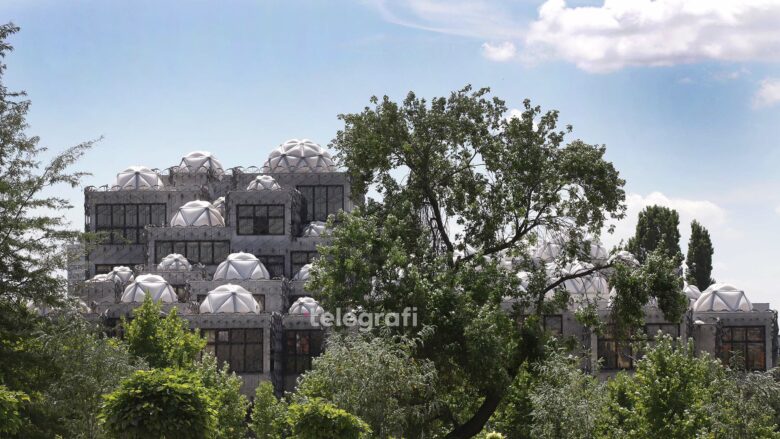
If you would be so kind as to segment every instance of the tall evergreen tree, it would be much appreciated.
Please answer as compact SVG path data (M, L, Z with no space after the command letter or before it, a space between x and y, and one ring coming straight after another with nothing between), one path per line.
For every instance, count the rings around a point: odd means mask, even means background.
M697 221L693 220L691 224L691 235L688 246L686 261L688 282L697 286L700 290L704 290L716 281L711 278L712 268L712 258L714 251L708 230Z
M682 253L680 248L679 215L677 211L663 206L654 205L645 208L639 215L635 235L628 242L628 250L634 254L643 264L648 256L658 248L662 249L664 255L672 259L679 265L683 260Z

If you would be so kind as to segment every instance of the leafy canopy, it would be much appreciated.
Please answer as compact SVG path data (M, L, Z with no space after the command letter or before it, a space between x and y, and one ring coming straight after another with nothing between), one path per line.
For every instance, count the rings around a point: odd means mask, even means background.
M653 205L645 208L639 215L635 235L629 239L627 247L642 263L652 253L658 249L667 257L673 259L678 266L682 261L682 253L680 249L679 216L678 211L662 206Z
M691 234L688 246L686 261L688 282L697 286L702 292L716 281L711 277L712 271L712 258L714 251L708 230L697 221L695 219L691 224Z

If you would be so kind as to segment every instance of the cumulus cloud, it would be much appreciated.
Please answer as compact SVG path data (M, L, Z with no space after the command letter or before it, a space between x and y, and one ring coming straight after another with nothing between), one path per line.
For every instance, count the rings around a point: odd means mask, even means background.
M761 81L759 88L753 98L753 108L761 108L770 107L780 103L780 78L768 78Z
M394 23L422 29L477 38L487 41L511 41L523 49L517 51L528 61L564 60L590 72L608 72L631 66L665 66L703 61L780 61L780 0L606 0L596 6L571 6L564 0L546 0L534 15L521 14L497 0L454 1L434 0L399 0L391 3L380 0L375 0L383 16Z
M486 58L492 61L502 62L510 60L516 56L517 51L516 46L511 42L508 41L495 44L487 43L482 44L482 55Z

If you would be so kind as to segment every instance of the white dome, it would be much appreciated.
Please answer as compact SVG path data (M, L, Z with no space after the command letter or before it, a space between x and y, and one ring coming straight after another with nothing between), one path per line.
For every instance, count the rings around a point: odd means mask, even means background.
M218 174L222 174L224 171L221 163L212 153L205 151L194 151L183 156L181 162L174 172L181 173L205 173L209 171Z
M173 289L165 279L158 275L146 274L137 277L134 282L126 287L120 301L126 303L139 303L144 301L146 295L150 294L152 298L155 302L160 301L168 303L172 303L177 301L177 297Z
M520 287L522 291L523 292L527 292L527 289L529 285L531 275L529 272L521 271L516 274L516 276L520 281Z
M625 250L620 250L614 255L609 258L609 262L612 263L618 262L631 267L637 267L641 265L635 256L631 253Z
M545 241L537 247L534 251L532 258L536 264L553 262L559 255L561 251L561 246L558 244L549 241Z
M259 175L247 186L247 190L250 191L277 190L281 190L281 187L273 177L269 175Z
M107 280L110 280L116 283L123 284L134 281L134 273L129 267L123 266L115 266L111 272L107 274Z
M253 313L258 314L261 310L260 305L249 292L239 285L227 284L218 287L208 293L205 299L201 304L199 310L200 313L241 313L239 314Z
M117 174L116 183L112 186L112 190L151 189L158 189L164 187L163 182L158 173L144 166L132 166Z
M310 276L310 272L312 268L312 264L307 264L303 266L302 266L298 272L293 276L292 280L297 281L306 281L308 280Z
M310 297L300 297L292 304L289 310L289 314L294 315L301 315L308 316L321 314L324 312L323 308L319 305L317 301Z
M307 139L290 139L281 145L271 153L263 168L263 173L302 173L325 172L333 172L337 170L330 154L324 150L317 144Z
M241 252L230 254L217 268L213 278L215 280L255 280L270 279L269 273L260 260L255 256L248 253Z
M702 293L701 292L697 286L692 284L686 284L683 290L683 293L687 296L689 300L695 301L696 300L700 297Z
M602 274L598 272L594 272L577 278L567 280L563 283L565 288L571 295L598 296L605 298L608 296L610 291L606 277ZM593 265L579 262L575 262L568 267L565 271L567 275L573 275L585 272L593 267Z
M182 254L173 253L164 257L158 265L156 269L163 271L190 271L192 267L190 263Z
M727 284L713 284L705 290L693 305L693 311L698 312L727 311L727 312L742 311L752 311L752 305L743 291Z
M170 225L183 227L188 226L225 226L224 219L218 210L210 203L207 201L194 200L187 203L180 207L178 211L171 220Z
M101 282L110 281L109 276L108 274L97 274L90 279L86 280L86 282Z
M318 237L327 235L327 230L326 223L321 221L315 221L306 225L301 236L306 237Z

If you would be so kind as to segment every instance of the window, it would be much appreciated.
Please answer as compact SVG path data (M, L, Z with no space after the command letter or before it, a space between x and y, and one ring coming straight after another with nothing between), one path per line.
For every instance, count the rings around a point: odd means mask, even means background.
M563 335L563 322L562 315L544 315L544 329L552 335L557 337Z
M237 234L242 235L285 235L285 205L238 205L236 213L237 217Z
M131 268L135 265L139 265L143 263L136 263L120 262L122 263L106 264L96 264L94 274L107 274L113 271L113 268L117 266L127 266Z
M284 276L285 258L284 256L268 255L258 255L257 257L263 264L268 271L271 278L280 278Z
M297 186L297 188L304 198L304 222L321 221L326 221L329 214L335 214L340 210L344 210L344 188L340 185L321 185L319 186Z
M766 370L765 357L766 342L765 337L765 328L762 326L745 326L743 327L724 327L722 328L720 357L724 364L730 364L733 358L742 363L747 370Z
M292 330L286 332L285 374L300 374L311 368L312 358L317 357L321 352L323 332L319 330Z
M291 254L291 278L305 265L313 262L319 254L315 251L292 251Z
M602 367L604 370L627 369L633 369L633 361L630 340L626 339L618 339L615 335L613 325L607 325L603 334L598 338L597 347L597 354L599 359L602 360Z
M215 355L219 362L227 362L231 371L238 373L259 373L263 371L263 329L218 329L216 330L204 330L203 334L207 341L206 351L210 352Z
M166 224L166 205L162 203L153 204L96 204L96 232L108 232L105 244L121 244L125 243L138 244L146 243L146 234L144 229L145 225L155 225L162 226Z
M201 263L205 265L213 265L218 264L226 259L229 253L230 249L229 241L155 241L155 258L158 264L166 255L173 253L178 253L184 256L190 261L194 263Z

